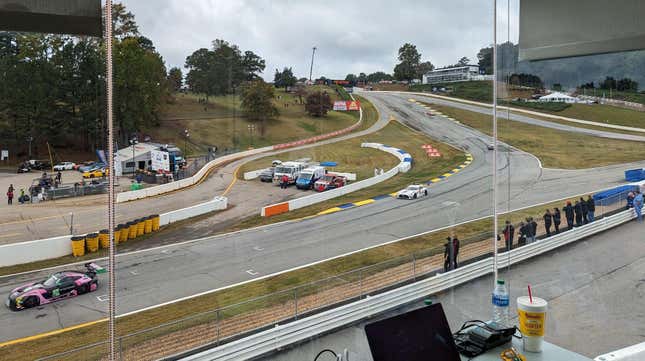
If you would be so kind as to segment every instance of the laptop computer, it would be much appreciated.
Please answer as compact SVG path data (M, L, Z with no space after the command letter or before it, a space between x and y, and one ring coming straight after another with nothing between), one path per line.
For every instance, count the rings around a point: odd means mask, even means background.
M372 356L374 361L457 361L461 360L441 304L433 304L428 306L400 315L366 325L365 329Z

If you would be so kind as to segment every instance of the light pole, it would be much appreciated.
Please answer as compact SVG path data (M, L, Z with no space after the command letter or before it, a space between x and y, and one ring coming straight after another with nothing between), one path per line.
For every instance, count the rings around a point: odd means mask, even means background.
M130 145L131 143L132 151L132 165L133 174L132 176L134 180L135 178L136 169L135 152L135 146L138 142L138 140L136 136L133 136L129 141Z
M315 46L312 49L312 55L310 69L310 73L309 80L311 83L312 79L312 73L314 60L314 56L317 49Z
M28 158L31 159L32 157L32 144L33 138L31 135L27 137L26 140L28 143Z
M249 145L253 146L253 138L254 132L256 127L255 124L248 124L247 126L250 136L251 140L251 144Z
M184 144L184 163L187 163L187 142L190 135L188 129L184 129L184 137L185 135Z

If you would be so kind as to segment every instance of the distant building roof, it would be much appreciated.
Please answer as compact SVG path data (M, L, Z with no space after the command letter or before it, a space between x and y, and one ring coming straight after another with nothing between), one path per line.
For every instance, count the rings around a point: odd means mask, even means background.
M577 99L577 98L570 96L564 93L558 92L554 92L547 95L543 96L538 99L542 100L559 99L570 99L572 100Z
M134 145L134 156L135 158L141 155L144 155L152 150L156 150L159 148L157 145L148 143L139 143ZM133 156L133 147L132 145L125 148L118 150L117 155L120 160L131 159Z

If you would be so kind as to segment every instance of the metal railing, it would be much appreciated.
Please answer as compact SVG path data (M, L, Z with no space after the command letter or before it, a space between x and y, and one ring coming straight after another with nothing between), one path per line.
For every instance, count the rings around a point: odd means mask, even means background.
M228 343L249 335L268 330L353 302L377 295L407 284L430 278L444 272L444 246L440 245L397 257L280 291L193 315L121 336L118 340L120 360L152 360L166 357L191 350L197 351ZM546 247L552 239L565 239L587 234L608 225L602 220L626 209L626 192L596 202L596 221L569 231L565 227L564 212L562 232L546 239L540 215L533 216L538 222L538 242L526 245L518 245L516 236L512 253L517 255L514 260L501 259L500 264L513 263L532 256L530 249ZM460 268L483 261L492 254L492 232L482 232L461 240L459 255ZM107 351L106 344L101 342L40 359L45 360L87 360L103 358ZM505 242L501 239L497 243L500 252L505 250Z
M232 149L227 149L214 153L210 153L196 157L191 158L186 167L183 168L176 171L175 179L178 180L187 178L191 177L197 173L203 167L209 162L219 157L239 152L241 150L230 148Z

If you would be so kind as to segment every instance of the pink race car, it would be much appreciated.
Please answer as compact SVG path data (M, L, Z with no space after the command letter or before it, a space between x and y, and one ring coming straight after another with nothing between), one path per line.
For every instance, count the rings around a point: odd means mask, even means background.
M54 273L46 279L38 282L32 282L19 287L13 290L6 301L6 305L12 310L16 311L54 302L63 299L72 297L89 292L95 291L98 286L98 281L97 274L105 272L105 269L93 263L89 263L85 264L87 271L65 271Z

